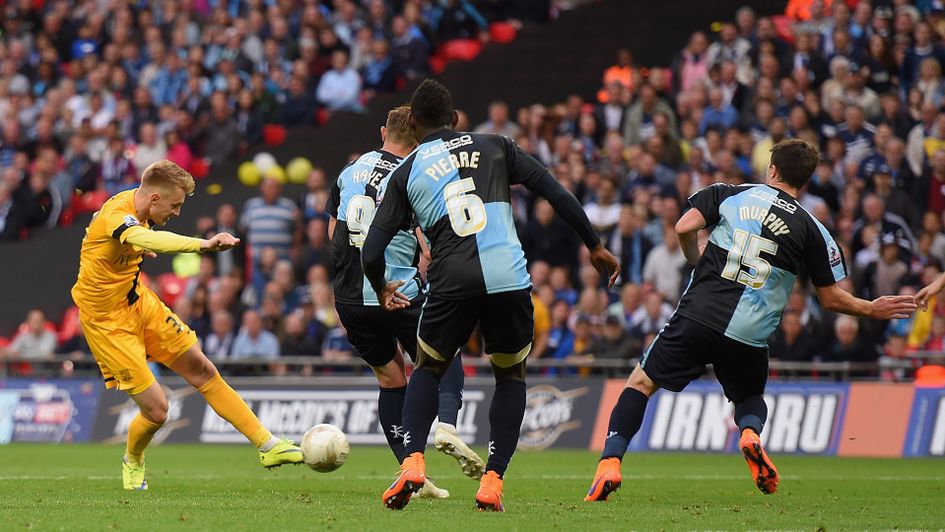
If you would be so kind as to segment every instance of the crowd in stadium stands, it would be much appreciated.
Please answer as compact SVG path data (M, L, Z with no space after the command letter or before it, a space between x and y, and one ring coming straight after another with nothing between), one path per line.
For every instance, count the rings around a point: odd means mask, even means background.
M939 275L945 262L945 7L940 0L856 2L815 0L790 3L792 17L759 17L746 6L713 34L696 30L669 66L638 67L630 50L617 51L615 64L604 72L601 90L590 98L572 94L561 103L512 109L498 99L488 107L488 121L458 128L507 135L542 162L578 197L606 244L621 261L622 281L610 292L588 261L586 250L545 201L513 189L513 209L534 284L536 342L531 357L575 360L638 357L668 319L691 273L672 230L691 193L714 183L760 183L765 179L771 145L794 136L820 146L824 158L798 201L828 228L841 245L849 276L841 285L861 297L912 293ZM215 218L200 219L198 234L226 230L245 238L250 253L225 252L217 259L200 257L199 273L190 279L172 306L198 333L211 357L262 357L275 362L281 354L320 355L334 360L353 357L333 308L329 281L331 257L324 206L331 177L316 167L301 198L284 197L277 181L264 180L258 196L241 208L223 204ZM910 319L881 322L839 316L820 308L802 272L769 348L772 359L791 361L870 361L913 360L911 353L945 350L945 296ZM178 138L193 139L202 123L168 126L180 114L153 101L178 79L153 63L128 78L150 80L148 88L129 89L123 101L132 102L115 126L106 103L93 98L73 112L70 104L80 83L60 82L56 113L69 114L73 121L34 119L38 138L29 145L39 152L57 142L57 127L89 131L70 138L65 160L68 168L87 169L97 164L87 156L97 128L117 128L118 134L144 133L147 123L157 131L135 139L146 144L176 131ZM242 109L277 109L265 95L280 69L295 72L295 67L273 63L281 56L280 37L293 27L254 33L264 23L251 13L229 39L215 33L199 65L224 55L238 42L255 43L254 55L237 51L235 64L257 65L241 93L239 75L223 74L208 81L215 95L182 100L188 110L209 109L210 120L230 121L236 138L251 120L233 120L227 99L238 99ZM367 60L356 44L368 38L339 21L305 41L334 73L331 84L340 86L348 64ZM18 86L21 114L52 73L38 67L32 78L9 77L6 91ZM63 46L62 53L96 46L88 36L101 34L91 22L79 29L78 46ZM0 158L16 159L5 138L21 134L8 119ZM169 27L174 42L187 42L189 25L177 22ZM116 82L91 76L83 79L83 90ZM878 375L889 380L909 376L902 369L881 369ZM49 176L41 172L25 186L40 192ZM161 47L147 47L148 57L169 65ZM5 53L28 63L31 55L10 45ZM423 29L408 13L390 22ZM182 74L179 95L200 84ZM306 8L301 20L322 20L324 13ZM468 357L482 354L475 336L466 347ZM354 60L336 51L350 38ZM375 41L374 55L382 57L387 41ZM345 91L317 90L344 100ZM161 19L149 12L146 28ZM111 153L103 140L99 154Z
M143 167L165 157L200 175L213 164L233 157L262 142L266 124L287 127L316 124L334 110L359 111L376 93L400 90L405 79L427 76L437 48L459 39L489 40L488 22L548 17L550 1L391 0L279 0L117 2L106 12L97 1L82 0L23 1L0 2L0 241L24 238L32 227L53 226L70 213L70 203L82 193L91 203L133 186Z

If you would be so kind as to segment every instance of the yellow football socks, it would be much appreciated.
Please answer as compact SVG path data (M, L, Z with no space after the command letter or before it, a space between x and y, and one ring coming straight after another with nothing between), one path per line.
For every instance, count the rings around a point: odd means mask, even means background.
M226 420L247 437L254 447L259 448L272 438L272 434L262 424L246 403L223 379L221 375L217 374L198 389L207 402L220 417Z
M139 412L132 420L129 424L128 431L128 438L126 452L127 459L135 464L141 464L143 461L143 455L146 448L151 441L153 436L162 426L147 419Z

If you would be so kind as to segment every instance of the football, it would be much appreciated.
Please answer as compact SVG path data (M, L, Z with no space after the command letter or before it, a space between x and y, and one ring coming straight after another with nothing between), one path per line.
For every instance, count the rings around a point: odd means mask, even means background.
M330 472L336 470L344 464L350 451L350 446L347 438L343 431L333 424L318 424L307 431L302 438L301 446L304 462L312 469L319 472Z

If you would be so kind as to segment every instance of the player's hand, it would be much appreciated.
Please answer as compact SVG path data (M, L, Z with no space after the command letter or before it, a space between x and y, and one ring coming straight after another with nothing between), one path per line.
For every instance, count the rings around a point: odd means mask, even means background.
M385 310L392 311L402 309L409 307L410 303L409 299L402 293L397 290L404 284L404 281L399 280L386 283L380 295L380 301L381 305Z
M912 296L904 295L900 296L884 296L873 300L871 317L878 320L901 319L909 318L916 309L917 305Z
M149 250L144 250L142 253L143 256L148 258L153 259L157 258L158 254L154 252Z
M939 277L939 279L924 287L914 296L914 300L917 306L923 310L927 310L929 299L942 291L942 285L939 281L943 279Z
M240 239L235 237L229 233L218 233L211 238L202 240L200 246L202 251L217 252L227 250L239 245Z
M600 273L604 278L608 278L608 288L613 286L620 273L620 268L617 259L601 244L597 244L599 245L590 251L590 260L592 264Z

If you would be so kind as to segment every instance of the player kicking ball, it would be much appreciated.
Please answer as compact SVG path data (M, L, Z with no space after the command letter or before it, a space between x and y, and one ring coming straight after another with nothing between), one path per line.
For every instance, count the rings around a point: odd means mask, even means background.
M407 386L404 360L398 351L398 341L412 360L416 360L417 326L424 300L423 285L417 266L421 251L421 236L410 230L399 231L385 250L386 274L393 287L400 288L409 303L406 308L389 312L381 307L362 270L360 252L374 216L377 201L390 173L418 144L408 123L409 107L402 106L389 111L385 126L381 128L382 148L364 154L344 168L332 186L326 209L331 216L328 232L332 241L335 277L333 287L338 315L356 352L371 366L379 383L378 416L387 441L399 464L406 459L402 418ZM460 360L456 359L449 367L440 383L437 409L440 422L434 436L436 447L456 459L466 475L477 480L483 475L484 462L457 434L456 426L461 400L464 377ZM449 492L436 486L428 480L418 494L423 497L446 498Z
M773 146L766 184L734 186L716 183L689 198L692 208L677 221L676 231L686 259L695 267L691 282L672 317L648 348L632 373L611 415L603 453L585 501L603 501L621 485L621 461L633 436L640 429L649 397L660 387L677 393L702 374L710 362L727 398L734 404L734 420L740 432L739 446L756 484L765 495L777 492L779 473L761 445L760 436L768 413L763 397L768 374L767 339L774 330L798 275L804 270L810 276L823 309L880 320L908 317L917 307L910 296L884 296L871 301L856 298L836 285L847 275L842 252L831 236L795 199L812 174L820 158L816 148L800 140L787 140ZM713 227L704 251L699 249L697 232L706 227Z
M382 494L382 503L390 509L401 509L427 483L424 454L425 446L437 409L437 394L458 353L478 324L495 373L496 385L490 409L490 452L475 500L479 510L503 511L503 478L518 441L526 404L525 363L533 339L534 323L526 261L514 228L509 187L519 183L546 198L591 250L591 262L614 283L618 269L616 259L603 247L578 201L549 174L547 169L504 136L454 132L457 115L448 89L434 80L425 80L411 97L409 120L421 140L419 146L391 173L361 252L363 272L384 308L409 308L410 298L399 290L407 285L390 274L386 250L396 235L416 224L429 237L432 259L428 269L429 290L417 331L418 361L407 386L403 417L406 454L398 479Z
M165 231L152 231L153 226L166 224L170 218L179 215L186 196L194 194L195 183L191 175L173 162L162 160L144 169L139 188L115 194L92 218L81 246L78 280L72 289L72 296L79 309L79 319L91 351L98 364L107 387L125 391L141 409L129 424L127 446L122 465L124 490L146 490L144 450L167 419L168 403L165 394L148 367L147 358L156 360L181 376L201 393L214 411L248 438L258 450L261 464L267 468L302 462L302 452L290 441L273 437L238 394L227 384L201 350L195 333L148 288L138 283L142 258L157 253L215 252L233 248L240 240L227 233L220 233L209 239L190 238Z

